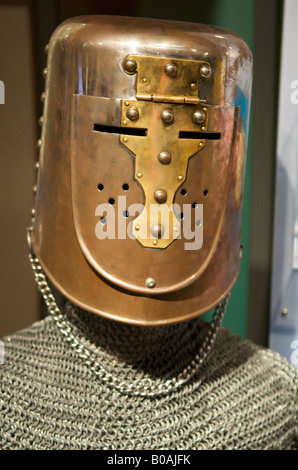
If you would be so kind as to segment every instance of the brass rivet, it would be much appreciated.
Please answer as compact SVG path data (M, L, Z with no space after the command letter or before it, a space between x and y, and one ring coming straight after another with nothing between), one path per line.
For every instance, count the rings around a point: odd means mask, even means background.
M190 86L190 88L194 90L194 88L195 90L197 86L196 83L191 83Z
M157 240L153 240L153 245L157 245L158 243L158 241Z
M35 209L32 209L31 212L31 216L34 217L35 217Z
M39 139L36 144L38 150L39 148L40 150L40 148L42 144L42 140L40 139Z
M42 93L40 98L42 102L44 102L46 95L46 93L44 92Z
M173 228L174 232L177 232L178 230L178 229L175 225Z
M286 316L288 313L288 309L287 308L283 308L281 312L283 316Z
M123 137L123 141L126 142L128 141L128 138L127 137Z
M167 193L164 189L160 189L155 191L154 196L155 200L160 204L165 203L167 200Z
M171 154L169 152L165 151L161 152L158 156L158 160L159 158L160 163L165 164L169 164L171 160Z
M179 175L178 178L179 181L182 181L183 180L183 176L181 175Z
M199 144L200 147L203 147L204 145L203 141L202 143L201 141Z
M161 238L163 236L164 230L163 226L161 224L157 224L153 226L152 225L151 231L152 235L156 238Z
M147 77L143 77L142 79L142 83L147 84L149 81Z
M200 74L203 79L209 79L211 75L211 67L208 65L207 64L203 65L200 69Z
M138 172L137 175L138 178L140 178L144 175L143 174L142 172Z
M136 231L139 231L140 229L140 225L136 225L135 228Z
M127 110L126 115L129 119L133 121L138 119L139 117L139 113L138 108L134 107L132 107Z
M46 77L48 72L47 68L44 68L42 72L43 77L45 78Z
M49 44L47 44L44 49L46 55L47 53L48 55L49 48Z
M129 101L125 101L125 105L128 106L130 105L130 102Z
M145 283L148 288L154 288L156 284L156 283L155 279L151 278L148 278Z
M37 170L38 170L40 166L40 164L38 160L35 164L36 171Z
M177 68L175 64L170 63L165 66L164 70L167 76L171 77L172 78L176 77L177 73Z
M37 192L37 185L34 185L33 188L33 194L35 195Z
M127 121L125 119L122 123L123 125L127 125Z
M134 73L137 68L137 64L135 60L131 59L127 59L124 64L124 68L126 72L130 73Z
M202 110L198 110L194 112L193 117L193 121L198 124L202 124L205 121L206 117L205 113Z
M44 120L43 116L42 115L39 119L39 126L42 127Z
M174 115L172 111L168 109L167 109L163 111L161 115L161 118L164 123L169 124L173 123L174 119Z
M206 131L206 127L201 127L202 132L203 131Z
M208 110L205 106L203 109L204 112L207 112Z

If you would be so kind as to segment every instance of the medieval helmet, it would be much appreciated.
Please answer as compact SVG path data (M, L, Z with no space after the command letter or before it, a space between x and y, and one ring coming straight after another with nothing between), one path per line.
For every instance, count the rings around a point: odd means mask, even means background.
M239 36L226 30L205 25L161 20L104 16L85 16L67 20L55 30L49 44L37 189L32 232L32 248L48 278L67 299L86 310L114 320L143 325L158 325L182 321L204 313L224 299L236 281L241 261L240 239L246 150L252 73L252 57L249 48Z

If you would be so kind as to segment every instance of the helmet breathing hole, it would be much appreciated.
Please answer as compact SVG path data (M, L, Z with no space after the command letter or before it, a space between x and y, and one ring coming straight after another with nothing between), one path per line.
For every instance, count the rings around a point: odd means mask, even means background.
M102 217L100 220L100 222L103 224L101 225L105 225L107 221L105 217Z
M129 189L129 185L125 183L125 184L122 185L122 189L125 191L127 191Z
M126 209L123 213L123 216L127 218L128 216L129 218L129 213Z
M201 221L199 220L197 220L196 223L197 226L200 226L201 225Z
M194 210L197 206L197 202L193 202L192 204L192 208L194 208Z
M206 197L208 194L208 189L206 189L203 191L203 195Z
M187 191L184 187L181 191L181 195L185 196L187 193Z
M110 205L114 205L115 203L115 199L114 198L110 198L108 202L109 202Z
M178 217L181 219L185 218L184 217L184 216L183 212L181 212Z
M104 189L104 185L102 184L98 184L97 188L98 188L99 191L102 191Z

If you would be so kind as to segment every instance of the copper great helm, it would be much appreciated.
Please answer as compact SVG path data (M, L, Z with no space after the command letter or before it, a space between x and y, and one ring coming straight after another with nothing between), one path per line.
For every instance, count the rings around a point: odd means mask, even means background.
M191 318L205 312L222 300L231 289L238 275L241 257L240 241L247 130L251 87L252 63L251 52L243 40L234 33L210 26L170 21L101 16L86 16L68 20L56 29L49 43L37 190L32 233L32 247L47 276L65 297L84 309L115 320L144 325L167 324Z

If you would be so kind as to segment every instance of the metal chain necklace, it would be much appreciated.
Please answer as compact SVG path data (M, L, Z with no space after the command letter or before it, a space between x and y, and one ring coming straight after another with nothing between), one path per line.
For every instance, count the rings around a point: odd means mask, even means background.
M59 308L48 284L46 276L41 266L38 258L33 253L29 253L29 258L37 285L46 304L49 312L52 316L61 332L80 358L82 358L93 373L108 385L111 385L123 394L136 396L151 397L165 394L176 389L190 380L198 371L207 358L213 346L218 331L221 326L224 314L226 310L228 299L230 294L221 302L216 306L208 333L197 353L189 365L176 377L165 380L160 379L152 381L150 378L144 378L135 383L124 384L122 379L115 376L106 370L99 362L95 354L84 345L82 340L72 332L72 326L64 317Z

